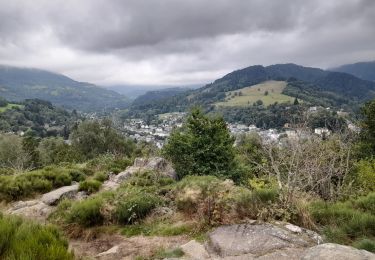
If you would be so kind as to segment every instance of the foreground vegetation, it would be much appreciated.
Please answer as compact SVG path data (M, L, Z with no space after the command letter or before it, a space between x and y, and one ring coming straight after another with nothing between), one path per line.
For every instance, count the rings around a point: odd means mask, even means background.
M62 236L61 232L56 228L52 226L42 226L29 221L26 221L16 217L5 217L0 215L0 258L5 260L18 259L43 259L66 260L70 260L74 259L74 255L68 252L68 242Z
M364 108L363 128L361 134L346 132L336 133L324 139L312 135L304 138L294 139L281 138L278 142L265 142L257 135L238 136L237 141L230 135L223 118L206 116L200 109L193 110L182 127L173 132L161 152L148 144L136 144L120 135L108 120L82 122L70 135L70 145L58 138L37 139L32 136L20 137L13 135L3 135L0 139L1 170L0 175L0 200L8 202L34 196L62 186L69 185L74 181L79 182L79 189L90 195L87 199L79 201L63 200L48 220L64 229L66 236L77 237L103 232L113 227L115 231L129 237L137 235L154 236L174 236L183 234L199 240L204 240L205 233L213 227L225 224L239 223L252 219L267 221L282 220L323 233L328 241L350 245L375 252L375 173L374 169L375 125L372 117L375 112L375 100ZM132 164L135 157L163 155L172 162L179 178L174 180L157 172L148 171L135 173L116 190L101 191L101 184L109 178L109 173L116 174ZM49 231L40 231L56 243L49 255L60 254L54 258L40 255L41 259L67 259L73 257L66 252L60 236L54 228L46 227ZM38 225L3 217L4 227L31 226L31 230L45 230ZM18 253L16 246L8 243L0 248L9 259ZM18 238L18 230L11 230L12 235L27 249L32 242ZM0 232L0 240L13 241L1 237L6 232ZM160 256L168 252L161 251ZM25 233L32 232L27 228Z

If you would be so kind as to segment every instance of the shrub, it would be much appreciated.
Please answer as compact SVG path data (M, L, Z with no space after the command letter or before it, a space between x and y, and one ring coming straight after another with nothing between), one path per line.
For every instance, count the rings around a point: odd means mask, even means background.
M86 176L83 172L76 170L71 170L73 171L69 171L71 172L69 173L72 180L73 181L79 182L83 181L86 177Z
M85 191L89 193L90 194L98 191L100 188L102 184L101 182L93 179L89 179L82 182L80 182L79 186L79 190L81 191Z
M108 174L107 174L103 172L97 172L96 174L95 172L94 179L100 182L103 182L108 179Z
M103 204L103 199L99 197L93 197L86 200L79 202L73 204L69 213L67 214L66 219L68 223L76 223L82 226L88 227L102 224L104 220L104 217L101 212L101 208Z
M154 195L154 194L142 191L136 191L136 190L128 193L123 196L118 202L116 207L116 211L117 221L120 223L129 224L133 223L138 220L144 218L150 211L161 203L161 199Z
M375 215L375 192L371 193L370 192L367 196L358 198L357 200L353 201L353 203L354 207L359 209L365 212L367 212L373 215Z
M359 248L357 249L362 249L375 253L375 240L367 239L363 239L354 243L354 247Z
M325 233L329 241L350 244L354 241L360 238L371 238L375 237L375 215L371 213L371 208L367 211L368 202L373 197L369 196L352 201L334 203L316 202L311 205L311 214L316 223L324 227Z
M68 244L57 229L51 226L44 226L27 221L25 221L17 217L0 217L0 258L5 260L9 259L33 259L73 260L74 258L72 254L68 252Z
M164 153L173 164L180 179L187 175L213 175L221 177L224 176L237 181L240 176L236 175L235 152L233 147L234 139L230 134L225 121L222 117L211 118L204 115L202 111L198 109L194 109L188 117L186 122L183 127L172 132L167 144L163 148Z

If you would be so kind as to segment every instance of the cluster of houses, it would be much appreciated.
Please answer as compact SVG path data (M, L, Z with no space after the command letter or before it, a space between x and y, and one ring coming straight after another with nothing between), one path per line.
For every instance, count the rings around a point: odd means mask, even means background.
M131 119L126 121L123 126L123 131L131 138L137 141L142 141L154 143L157 147L161 148L173 129L176 128L181 127L186 114L186 113L177 112L175 113L171 113L159 115L159 120L153 124L147 124L143 119ZM272 142L277 141L283 138L287 138L293 140L301 139L310 137L314 135L323 138L329 137L333 132L326 127L311 129L300 127L292 127L287 123L282 130L272 129L262 129L258 128L254 125L248 125L236 123L229 123L228 128L233 136L238 136L250 133L256 133L261 137L264 142ZM361 129L349 121L347 121L348 129L357 132ZM312 107L308 110L311 114L322 108L318 107ZM342 111L338 111L341 113L346 113Z
M144 120L140 119L131 119L126 121L123 126L123 131L131 138L138 142L142 141L154 143L157 147L161 148L164 144L166 139L170 134L174 128L182 127L182 123L186 113L177 112L175 113L171 113L159 115L159 119L157 123L153 124L147 124Z

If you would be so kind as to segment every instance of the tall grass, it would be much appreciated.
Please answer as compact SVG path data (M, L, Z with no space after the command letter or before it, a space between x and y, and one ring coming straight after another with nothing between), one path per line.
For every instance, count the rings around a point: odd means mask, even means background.
M17 217L0 217L0 259L8 260L19 259L32 259L55 260L70 260L74 259L73 254L68 252L68 244L57 229L51 226L44 226L28 221L23 220Z
M329 241L338 243L351 244L360 248L366 248L371 251L375 252L374 248L371 246L375 244L375 224L374 203L375 193L371 193L366 196L351 201L334 203L318 202L311 204L311 214L316 223L322 227L326 236Z

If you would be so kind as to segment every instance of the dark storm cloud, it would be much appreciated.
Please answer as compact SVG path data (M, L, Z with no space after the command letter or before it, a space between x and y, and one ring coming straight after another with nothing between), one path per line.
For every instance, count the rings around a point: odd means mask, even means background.
M375 1L369 0L237 0L66 0L11 0L0 0L0 63L41 67L66 73L79 79L100 83L185 84L209 81L231 70L254 64L270 64L280 62L293 62L313 66L332 66L340 63L375 59Z

